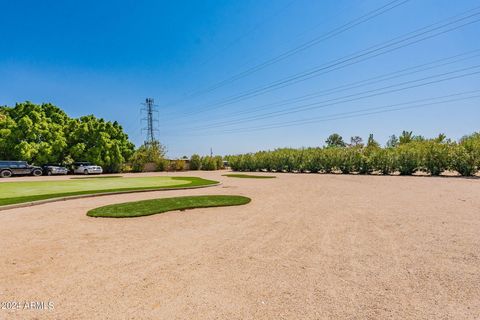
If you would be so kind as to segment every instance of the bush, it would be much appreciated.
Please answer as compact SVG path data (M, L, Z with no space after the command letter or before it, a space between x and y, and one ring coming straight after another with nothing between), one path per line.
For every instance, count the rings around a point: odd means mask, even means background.
M216 156L215 155L214 160L216 164L216 169L224 169L223 161L223 157L221 156Z
M325 148L327 149L322 149L322 156L323 164L321 164L322 170L325 173L330 173L339 169L340 165L339 164L341 160L340 154L341 150L340 148Z
M215 157L206 156L201 159L201 166L202 170L215 170L217 169L216 162L214 158Z
M169 161L165 159L160 159L155 162L156 164L156 171L165 171L169 170L170 165L170 161Z
M366 146L358 143L354 146L344 147L332 142L325 148L308 148L296 149L286 148L225 157L233 171L257 171L261 170L293 172L323 172L328 173L340 170L343 173L351 173L368 174L377 171L387 175L399 171L401 175L410 175L419 170L424 170L433 175L438 175L449 168L457 170L461 175L473 175L480 167L480 132L464 138L457 144L453 144L442 135L435 139L427 140L421 136L415 136L410 132L404 131L401 136L400 143L396 137L391 140L386 148L381 148L371 135ZM338 137L329 139L338 141Z
M134 172L142 172L144 167L144 163L139 162L135 161L133 161L131 167L131 171Z
M418 148L416 143L410 142L411 143L402 144L398 146L395 150L395 167L397 168L401 175L411 175L417 171L419 167L419 160L420 156Z
M450 156L450 145L446 143L440 143L434 140L430 140L421 143L420 147L422 156L421 157L421 165L422 169L434 176L440 175L441 173L449 168Z
M394 148L386 148L382 149L378 149L373 152L370 157L374 170L375 170L383 174L390 174L394 173L397 169L396 165L395 152L396 152Z
M157 171L165 171L168 167L168 163L166 163L164 158L165 154L165 150L164 146L157 142L151 144L145 144L140 147L135 151L130 160L131 162L133 172L139 172L143 171L146 164L149 163L155 163Z
M134 172L132 165L127 164L123 164L121 170L122 173L125 173Z
M175 160L170 162L170 170L175 171L181 171L185 170L185 160Z
M359 149L355 147L348 147L350 148L345 148L339 149L340 153L340 157L338 165L338 168L342 173L347 174L357 171L360 160L360 156Z
M467 150L463 145L455 145L453 149L452 155L451 168L457 171L460 175L465 176L473 176L476 172L478 167L475 162L475 161L471 156Z
M201 157L197 154L193 154L190 159L189 168L191 170L200 170L201 168Z
M313 173L321 172L319 171L323 170L322 162L323 164L323 160L324 156L322 151L320 150L322 149L315 148L311 148L306 151L304 160L305 162L305 170L307 170Z
M450 163L451 169L455 170L463 176L471 176L475 174L480 168L480 133L476 133L470 136L462 138L459 144L457 144L452 147L453 151L451 153L451 161Z

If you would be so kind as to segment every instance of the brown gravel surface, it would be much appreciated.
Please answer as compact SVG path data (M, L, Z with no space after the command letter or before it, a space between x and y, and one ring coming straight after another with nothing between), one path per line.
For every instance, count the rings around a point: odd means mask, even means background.
M176 175L198 176L223 182L220 186L202 189L116 195L52 203L0 212L0 300L4 308L7 301L52 301L54 310L0 310L1 319L480 319L480 179L301 174L277 174L277 179L237 179L220 176L226 172L189 172ZM233 194L251 197L251 204L237 207L200 209L127 219L90 218L85 215L87 210L106 204L160 197L203 194Z

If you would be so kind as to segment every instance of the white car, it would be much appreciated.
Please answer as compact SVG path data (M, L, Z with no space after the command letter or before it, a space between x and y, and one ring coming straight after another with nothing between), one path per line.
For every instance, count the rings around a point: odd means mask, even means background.
M99 174L103 173L103 171L102 167L88 162L78 162L73 164L73 173L76 174L86 174L84 175L93 174Z

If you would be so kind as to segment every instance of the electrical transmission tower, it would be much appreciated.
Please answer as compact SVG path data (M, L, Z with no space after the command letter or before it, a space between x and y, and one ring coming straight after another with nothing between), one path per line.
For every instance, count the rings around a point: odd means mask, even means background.
M145 107L140 110L146 113L145 117L141 119L142 123L146 121L147 126L142 129L142 133L146 131L147 133L146 137L145 144L153 144L156 140L155 136L155 132L158 132L158 114L157 105L154 104L154 98L146 98L145 103L141 104Z

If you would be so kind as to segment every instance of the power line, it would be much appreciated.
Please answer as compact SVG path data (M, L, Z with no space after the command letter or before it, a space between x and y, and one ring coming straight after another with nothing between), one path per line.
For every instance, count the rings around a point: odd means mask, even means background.
M211 61L221 53L231 48L243 39L260 28L267 23L268 20L278 15L293 4L299 0L292 0L268 17L263 19L261 22L257 23L251 28L239 36L219 50L214 54L197 65L197 67L205 65ZM180 99L171 103L165 105L164 107L167 107L175 105L181 102L187 100L188 96ZM183 75L186 77L192 74L192 70Z
M254 116L246 117L237 120L227 121L220 125L210 125L205 127L211 128L222 127L247 122L255 121L265 119L296 113L323 108L344 103L356 101L390 93L402 91L432 84L456 79L480 73L480 71L457 75L452 74L472 70L480 67L480 65L476 65L447 72L433 75L413 80L406 81L378 88L360 92L332 99L307 104L291 108L286 108L281 110L269 112ZM411 84L449 75L453 75L449 77L437 80L430 81L418 84L412 85ZM402 88L392 89L396 87L400 87Z
M327 104L313 105L311 107L288 111L283 112L275 116L284 115L301 112L306 110L319 109L327 107L344 103L352 102L390 93L397 92L428 85L441 82L462 78L473 75L480 74L480 70L476 72L472 72L460 75L453 76L446 78L418 84L396 89L389 90L372 94L362 96L355 98L338 101ZM256 120L271 118L271 116L262 116L255 119ZM233 124L233 125L241 123L247 121L238 121L238 122ZM223 127L221 126L211 126L208 128ZM473 67L475 68L480 67L480 64L479 66ZM471 67L465 69L472 69ZM420 79L414 82L421 80ZM376 89L376 91L380 89Z
M276 106L287 105L293 102L300 102L341 92L389 80L441 67L463 61L480 56L479 52L480 48L475 50L460 54L411 67L406 68L367 79L350 83L333 88L290 99L283 100L281 103L271 103L263 105L259 107L252 108L235 113L231 113L228 115L238 115L251 113L266 109L270 106ZM462 56L467 56L456 60L447 61ZM470 54L475 53L477 54L470 55ZM439 62L443 63L438 64Z
M473 93L479 93L480 90L472 90L474 91L469 91L431 98L417 100L401 103L381 106L334 114L320 117L296 120L292 121L275 123L262 126L239 128L235 129L211 132L201 133L196 134L196 136L203 136L240 133L257 131L273 129L296 126L300 125L325 122L344 119L383 113L418 108L453 102L462 101L480 98L480 95L475 95L467 97L463 97L454 99L449 99L441 101L420 103L421 102L434 100Z
M361 24L369 21L409 1L410 0L393 0L388 3L344 24L328 32L314 38L294 48L282 53L279 55L247 69L246 70L221 81L207 88L189 94L182 99L168 106L174 105L191 98L207 93L231 83L263 69L271 65L288 58L311 47L345 32Z
M229 116L233 116L245 114L255 113L262 110L267 110L276 107L288 105L321 97L369 85L405 76L414 74L433 69L456 63L480 56L479 49L477 49L449 57L440 59L430 62L402 69L397 71L391 72L360 81L353 82L328 89L304 95L294 98L287 99L242 110L238 112L229 114ZM204 126L226 124L236 120L223 120L225 121L215 122ZM176 125L180 125L183 123L181 122ZM183 122L189 124L191 122Z
M322 70L317 70L310 72L306 74L301 74L297 75L292 78L285 79L261 88L257 89L238 95L219 104L213 106L210 110L218 109L218 108L237 102L276 90L295 84L299 82L308 80L314 77L334 71L345 67L351 65L370 59L379 55L387 53L407 46L433 37L459 28L465 25L480 21L480 19L450 29L415 41L399 47L391 49L387 51L376 54L358 61L355 61L345 65L337 67L338 68L328 70L319 74L313 74ZM331 66L320 68L323 70L328 68ZM209 111L207 110L201 110L197 113L201 113L203 111ZM338 65L342 63L337 63L334 65ZM352 58L347 59L352 61ZM373 51L377 51L377 49Z
M400 107L401 106L426 101L472 93L478 93L480 90L475 90L432 98L419 100L396 104L362 109L348 112L339 113L327 116L305 119L301 119L289 122L285 122L262 126L263 127L258 126L254 129L250 128L247 129L248 131L253 130L280 128L285 127L308 124L326 121L348 118L358 115L374 114L388 111L394 111L415 108L422 106L426 106L459 101L480 97L479 95L454 99L450 99L437 102L415 104L414 106Z
M293 124L288 124L280 126L276 126L266 127L262 128L258 127L254 129L248 129L247 132L254 131L263 130L276 128L280 128L299 125L330 121L343 119L352 118L369 115L389 112L396 111L411 109L447 103L467 100L480 98L480 95L476 95L474 96L456 99L452 99L438 102L428 103L421 104L417 105L403 107L393 108L387 110L365 111L363 112L357 111L356 114L349 114L342 116L333 117L326 119L317 120L313 121Z
M335 60L330 64L318 66L312 70L296 74L292 76L282 79L261 87L253 89L249 91L235 95L213 104L196 112L190 112L182 116L190 116L220 108L224 106L262 94L301 82L323 74L327 73L385 54L414 44L455 30L460 28L480 21L480 19L466 22L438 32L433 34L427 35L419 39L414 39L432 32L471 18L480 14L480 12L476 12L465 17L462 17L453 21L446 23L434 28L431 27L473 11L468 9L468 11L443 20L419 29L388 41L384 42L343 58ZM404 44L400 44L409 40L414 40ZM389 50L380 51L387 48ZM400 45L395 47L389 48L396 45ZM430 28L429 30L421 31ZM373 53L374 55L368 56Z

